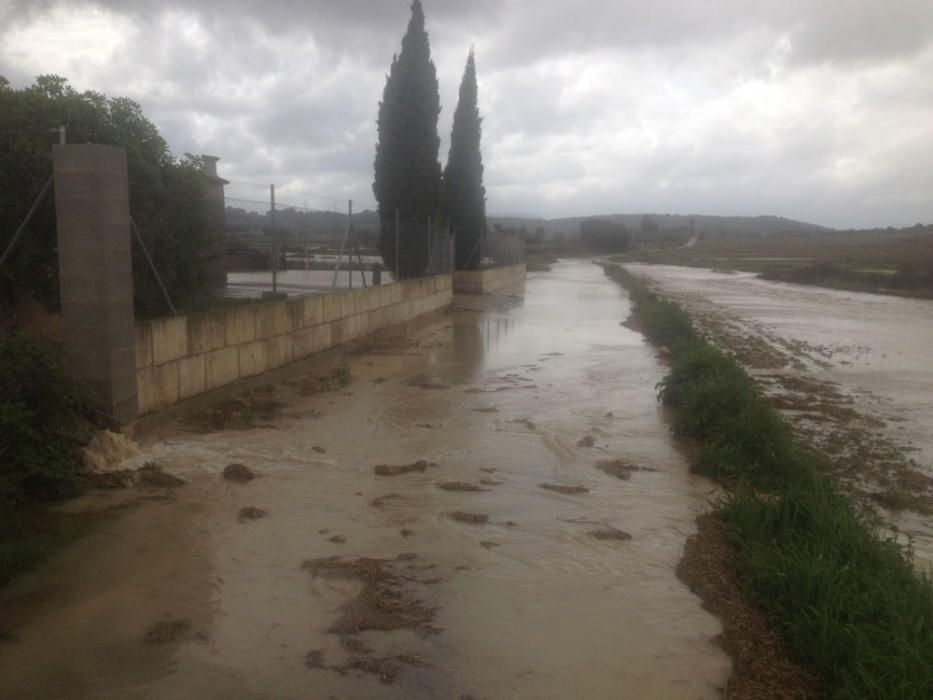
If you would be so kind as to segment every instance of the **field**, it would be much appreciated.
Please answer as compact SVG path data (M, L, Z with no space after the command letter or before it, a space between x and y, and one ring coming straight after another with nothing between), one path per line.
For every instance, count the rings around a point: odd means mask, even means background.
M933 298L933 236L926 230L852 232L713 238L699 240L691 247L639 249L613 259L619 261L682 265L717 269L756 272L766 279L843 289L929 298Z

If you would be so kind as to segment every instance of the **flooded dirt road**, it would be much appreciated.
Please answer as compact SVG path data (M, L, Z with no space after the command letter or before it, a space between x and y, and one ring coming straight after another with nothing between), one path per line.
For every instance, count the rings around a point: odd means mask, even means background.
M657 265L626 265L631 271L646 277L666 293L684 304L715 341L736 353L737 357L765 386L802 435L833 459L839 479L874 507L912 543L921 569L933 564L933 326L933 302L758 280L753 273L726 273L703 269Z
M590 262L569 262L529 277L526 295L495 306L488 298L470 298L410 341L386 342L346 359L353 381L332 391L310 391L300 375L260 396L282 411L259 419L251 428L204 431L177 424L150 439L127 467L151 461L187 482L181 486L96 492L69 505L70 509L119 508L92 532L0 596L0 618L9 641L0 643L0 696L16 698L719 698L731 662L713 640L721 626L674 575L686 538L695 531L694 517L707 509L711 485L690 475L659 414L655 386L664 371L640 335L620 325L630 309L625 294ZM230 463L244 464L257 475L252 481L226 481L221 474Z

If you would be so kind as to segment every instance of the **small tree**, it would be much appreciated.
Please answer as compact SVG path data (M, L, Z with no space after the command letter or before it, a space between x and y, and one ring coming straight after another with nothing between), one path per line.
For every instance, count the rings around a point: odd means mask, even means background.
M485 189L483 183L483 167L481 149L481 119L478 108L478 91L474 55L472 50L468 57L459 92L459 100L454 116L449 155L444 175L444 193L446 214L456 237L456 269L477 269L481 261L480 243L486 226L485 211Z
M411 15L400 53L393 58L378 113L378 140L375 159L373 191L378 204L381 222L380 247L385 264L393 270L396 264L396 248L394 219L397 211L402 222L426 222L429 217L436 218L439 210L441 175L438 154L440 142L437 131L440 106L436 70L430 56L430 48L421 1L414 0L411 7ZM428 263L427 243L422 227L405 227L400 231L399 250L399 276L403 278L423 275Z

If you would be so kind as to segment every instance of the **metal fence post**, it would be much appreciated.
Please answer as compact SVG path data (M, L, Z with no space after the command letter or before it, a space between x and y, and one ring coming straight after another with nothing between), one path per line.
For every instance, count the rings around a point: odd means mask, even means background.
M272 244L273 258L272 267L273 295L277 293L277 278L278 256L278 241L275 229L275 188L274 184L270 184L270 201L271 205L270 214L270 234L273 239Z

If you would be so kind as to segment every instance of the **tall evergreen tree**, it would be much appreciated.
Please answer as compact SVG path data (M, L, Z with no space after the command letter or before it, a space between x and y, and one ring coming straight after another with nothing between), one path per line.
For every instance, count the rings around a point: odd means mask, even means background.
M438 156L440 142L437 130L440 105L436 70L430 56L430 48L421 1L413 0L410 19L400 53L393 58L378 113L378 140L375 159L374 192L382 222L380 247L385 265L393 270L396 264L395 219L397 209L402 223L399 239L399 272L401 278L418 276L424 273L428 263L428 252L425 226L429 217L436 218L440 207L441 171Z
M444 196L445 210L452 229L456 235L456 268L461 269L477 269L481 261L480 243L485 230L485 189L483 183L483 167L481 149L481 119L478 108L478 91L474 55L471 49L459 90L459 100L454 117L448 161L444 175Z

